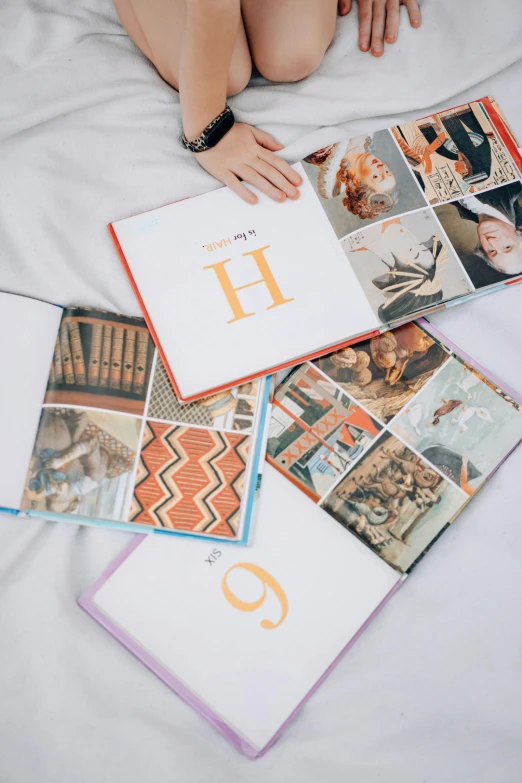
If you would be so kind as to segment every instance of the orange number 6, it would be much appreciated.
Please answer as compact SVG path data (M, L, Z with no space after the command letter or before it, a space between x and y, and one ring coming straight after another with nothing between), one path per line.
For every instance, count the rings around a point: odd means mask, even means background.
M269 573L259 566L249 563L238 563L230 568L225 574L222 581L222 589L226 599L235 608L241 611L249 612L257 609L264 603L267 593L267 586L271 589L278 599L281 605L282 614L278 622L274 624L272 621L265 619L261 621L261 626L266 629L273 629L278 627L286 618L288 611L288 601L284 592L280 585ZM251 573L259 579L263 586L263 592L260 598L251 602L242 601L229 588L227 582L228 575L235 569L243 569Z

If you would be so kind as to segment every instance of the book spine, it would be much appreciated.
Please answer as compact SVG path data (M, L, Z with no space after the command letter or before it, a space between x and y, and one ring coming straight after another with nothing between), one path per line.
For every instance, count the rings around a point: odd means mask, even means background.
M98 324L93 324L91 334L91 344L88 369L88 381L89 385L96 386L98 385L100 373L100 365L102 345L103 326Z
M147 361L147 355L149 339L149 336L147 332L143 331L138 333L138 337L136 353L136 357L133 381L133 391L138 394L143 394L144 389Z
M54 367L55 381L58 385L63 383L63 370L61 354L60 335L58 335L55 346L54 355Z
M63 371L66 384L73 385L75 380L74 375L69 337L68 325L66 322L62 322L60 329L60 342L62 358Z
M86 385L86 372L83 349L79 325L76 321L72 321L69 323L70 345L75 383L78 385Z
M114 328L110 325L103 325L103 337L101 358L101 362L99 386L102 387L108 387L109 383L111 354L112 336L112 330Z
M114 333L113 337L110 367L110 389L120 389L121 385L122 363L123 351L124 329L123 327L114 327Z
M126 329L125 334L123 358L122 379L122 390L128 392L132 391L132 386L134 371L134 357L136 341L136 331L131 329Z

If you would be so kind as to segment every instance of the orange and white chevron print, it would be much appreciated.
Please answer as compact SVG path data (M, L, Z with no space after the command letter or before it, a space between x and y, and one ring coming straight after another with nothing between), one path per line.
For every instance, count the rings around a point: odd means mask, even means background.
M221 535L226 538L232 538L237 534L242 493L250 438L245 435L213 431L206 429L148 421L145 427L135 486L130 518L134 522L166 528Z

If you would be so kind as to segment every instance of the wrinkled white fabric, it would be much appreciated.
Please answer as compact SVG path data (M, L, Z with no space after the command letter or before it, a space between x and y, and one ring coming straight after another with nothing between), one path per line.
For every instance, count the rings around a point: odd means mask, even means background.
M520 602L522 533L519 501L522 448L507 462L431 552L412 577L346 657L266 757L253 763L241 757L203 720L76 607L76 599L130 539L123 533L0 518L0 782L5 783L79 783L158 780L192 782L292 781L438 783L519 783L522 766L522 703ZM108 221L199 193L216 185L177 143L180 127L178 98L127 39L109 0L2 0L0 7L0 288L64 304L86 304L136 314L140 313L105 227ZM274 133L287 147L285 154L291 161L348 131L355 135L491 93L522 137L522 10L518 0L424 0L424 27L414 32L402 18L399 40L379 61L356 51L356 15L340 20L335 41L319 71L302 84L273 86L259 80L231 102L239 117ZM436 324L518 390L522 391L520 351L522 286L437 315ZM310 628L310 645L321 644Z

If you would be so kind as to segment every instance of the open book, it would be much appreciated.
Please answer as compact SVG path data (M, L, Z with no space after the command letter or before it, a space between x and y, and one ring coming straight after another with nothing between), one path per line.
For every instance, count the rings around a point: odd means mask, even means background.
M259 480L259 467L265 456L271 378L256 380L189 405L179 404L143 319L80 307L64 308L12 294L0 293L0 343L3 362L3 381L0 391L0 416L4 454L0 479L0 510L37 518L107 525L138 532L181 533L246 544Z
M308 497L402 574L410 571L470 499L522 439L522 408L519 397L495 380L489 379L482 368L456 348L427 321L411 322L293 369L275 391L269 431L267 459Z
M253 543L247 550L186 540L182 547L138 536L78 603L245 754L253 758L265 751L415 566L522 438L522 399L426 324L410 324L367 343L301 366L276 391L269 442L272 466L266 465Z
M110 224L110 230L179 399L190 401L330 351L449 304L522 280L522 160L516 141L493 100L486 98L366 137L347 139L310 155L295 167L304 178L299 199L278 204L260 194L259 205L252 207L224 188Z

